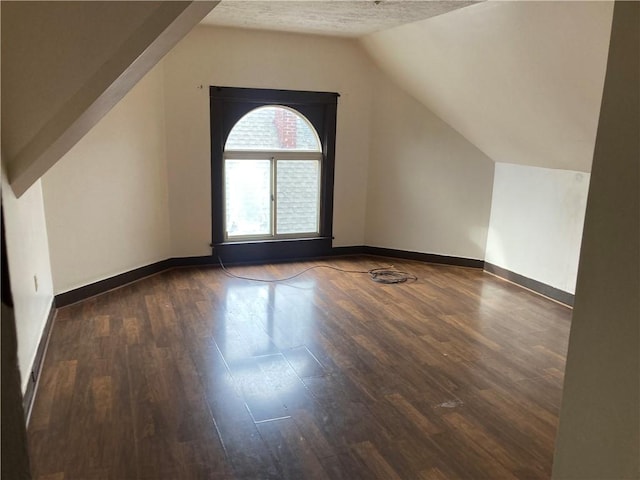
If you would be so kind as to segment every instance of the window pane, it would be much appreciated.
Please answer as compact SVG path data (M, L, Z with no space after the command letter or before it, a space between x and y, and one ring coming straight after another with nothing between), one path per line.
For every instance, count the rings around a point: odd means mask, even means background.
M270 160L229 160L225 161L225 197L226 229L228 237L254 235L271 235L271 181Z
M233 128L228 137L225 150L258 150L269 151L288 150L321 151L318 139L314 129L302 116L291 110L281 107L261 107L250 112L240 119Z
M319 200L319 180L320 170L318 161L310 160L278 160L277 165L277 225L276 230L278 234L309 233L318 233Z

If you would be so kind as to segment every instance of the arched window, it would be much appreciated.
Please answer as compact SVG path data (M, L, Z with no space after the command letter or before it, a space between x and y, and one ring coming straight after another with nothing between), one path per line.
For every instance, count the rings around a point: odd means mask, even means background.
M320 256L330 254L332 249L333 189L335 150L337 93L222 87L210 87L212 192L212 242L213 254L229 262L262 261Z
M302 235L309 237L319 236L320 186L322 155L321 145L316 131L306 118L293 109L281 106L263 106L255 109L245 115L234 125L227 138L224 150L224 207L225 237L227 241L237 240L283 238Z

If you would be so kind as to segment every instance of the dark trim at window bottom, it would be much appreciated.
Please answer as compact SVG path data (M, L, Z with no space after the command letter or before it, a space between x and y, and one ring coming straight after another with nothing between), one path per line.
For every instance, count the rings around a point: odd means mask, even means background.
M256 241L230 242L218 243L213 246L212 255L216 260L219 256L223 263L228 264L257 263L274 261L306 259L332 255L332 239L328 237L315 237L304 239L291 239Z

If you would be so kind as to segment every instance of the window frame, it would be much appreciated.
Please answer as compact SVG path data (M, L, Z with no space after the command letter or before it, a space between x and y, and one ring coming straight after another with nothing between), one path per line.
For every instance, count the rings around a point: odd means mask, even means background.
M210 96L211 168L212 255L220 256L230 262L236 263L312 257L331 254L333 227L333 205L337 103L338 93L211 86L209 90ZM249 112L263 106L282 106L302 115L314 128L321 145L320 172L319 232L315 235L280 236L267 239L261 238L227 239L225 230L224 183L224 148L229 134L237 122ZM279 155L288 150L273 152Z
M322 152L314 151L280 150L276 151L260 150L224 150L223 155L223 176L226 175L226 160L269 160L270 164L271 202L270 201L271 219L271 234L254 234L229 236L226 221L226 191L223 195L223 209L222 216L224 236L224 241L230 243L251 240L271 240L305 238L314 238L320 236L320 205L322 197L321 186L319 184L318 214L316 219L317 227L315 232L283 233L277 233L278 188L277 183L278 161L285 160L318 162L320 174L317 182L321 185L322 171ZM223 185L223 191L225 186L226 181Z

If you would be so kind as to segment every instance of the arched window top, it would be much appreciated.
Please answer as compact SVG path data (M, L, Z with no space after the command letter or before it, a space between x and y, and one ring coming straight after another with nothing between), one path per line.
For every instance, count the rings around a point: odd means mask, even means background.
M234 126L229 134L226 144L225 150L298 151L306 151L321 152L321 147L316 131L307 119L295 110L281 106L265 106L254 109L241 118Z

